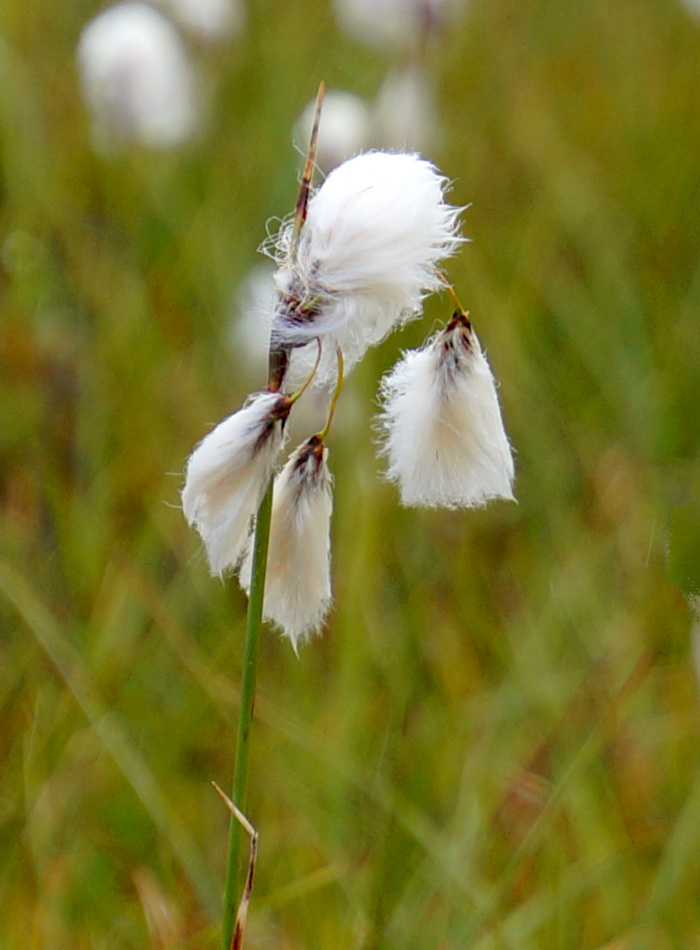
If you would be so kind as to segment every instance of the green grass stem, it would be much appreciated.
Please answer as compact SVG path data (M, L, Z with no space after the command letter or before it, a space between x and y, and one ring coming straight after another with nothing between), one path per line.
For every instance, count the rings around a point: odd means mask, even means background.
M241 686L241 697L233 783L232 801L245 814L250 744L250 736L254 712L258 661L261 636L265 578L270 530L272 499L272 480L260 505L256 522L254 549ZM226 879L224 893L222 936L222 950L230 950L240 886L242 828L240 822L232 814L230 824Z

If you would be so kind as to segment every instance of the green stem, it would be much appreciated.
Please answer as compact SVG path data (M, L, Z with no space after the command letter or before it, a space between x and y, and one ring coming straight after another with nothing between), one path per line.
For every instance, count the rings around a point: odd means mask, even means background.
M272 505L272 480L259 507L256 523L251 581L247 618L246 635L241 688L241 696L233 784L232 801L245 815L250 741L250 734L254 711L257 669L262 627L263 602ZM241 887L240 878L242 830L240 822L232 814L229 832L229 845L224 896L222 941L223 950L230 950Z

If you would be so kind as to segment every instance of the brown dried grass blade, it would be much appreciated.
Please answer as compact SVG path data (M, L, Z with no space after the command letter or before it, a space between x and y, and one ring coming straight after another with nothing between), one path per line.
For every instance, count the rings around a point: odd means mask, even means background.
M244 888L237 912L231 944L231 950L242 950L248 911L252 890L257 857L258 833L246 817L216 783L212 782L213 786L224 801L229 809L237 819L249 835L251 840L248 870Z
M295 256L301 230L305 220L315 164L321 110L326 84L322 81L319 86L316 101L314 119L296 207L291 242L291 257Z

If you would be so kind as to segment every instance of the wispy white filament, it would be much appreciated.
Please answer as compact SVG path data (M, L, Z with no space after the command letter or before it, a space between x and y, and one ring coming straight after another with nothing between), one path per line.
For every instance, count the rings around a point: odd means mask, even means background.
M327 450L318 437L314 436L296 449L274 482L272 515L263 610L265 619L279 626L296 651L300 642L319 632L332 601L330 573L330 522L332 510L332 478L326 464ZM240 581L246 592L251 588L252 544L241 566Z
M188 460L185 485L182 494L183 510L189 524L197 529L205 545L207 557L212 574L221 576L238 563L248 538L250 523L257 511L285 437L284 425L289 409L289 397L267 392L253 395L247 405L223 421L200 442Z
M316 381L326 383L335 376L337 346L343 353L347 372L370 346L380 342L393 328L420 312L423 297L441 286L436 267L440 261L455 252L463 240L457 233L457 220L460 210L447 204L443 198L447 183L433 165L413 153L368 152L351 159L334 169L309 203L307 217L294 259L289 261L291 227L283 228L276 251L281 265L276 280L281 299L272 322L272 346L296 348L320 339L324 349ZM316 346L307 348L309 361L316 356Z
M450 323L421 349L407 352L381 383L383 410L380 420L383 430L383 452L388 459L387 477L399 486L402 503L408 506L445 507L474 507L484 505L492 498L512 499L514 468L511 449L504 429L493 376L476 336L465 315L456 314Z
M196 122L196 79L184 45L176 28L168 18L147 3L128 0L102 11L82 31L77 54L83 94L94 121L94 137L98 147L110 147L123 141L135 141L152 147L167 148L180 143L193 132Z

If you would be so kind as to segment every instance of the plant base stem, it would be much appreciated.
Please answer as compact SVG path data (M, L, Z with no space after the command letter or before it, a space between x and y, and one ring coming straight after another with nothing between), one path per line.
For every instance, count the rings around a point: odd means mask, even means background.
M260 505L256 521L253 558L247 620L240 700L240 707L233 783L232 800L239 810L246 813L246 800L250 743L250 734L254 712L258 660L261 637L265 578L269 540L272 502L272 481ZM223 903L222 950L230 950L237 907L241 889L241 871L242 829L240 823L232 815L230 824L227 869Z

